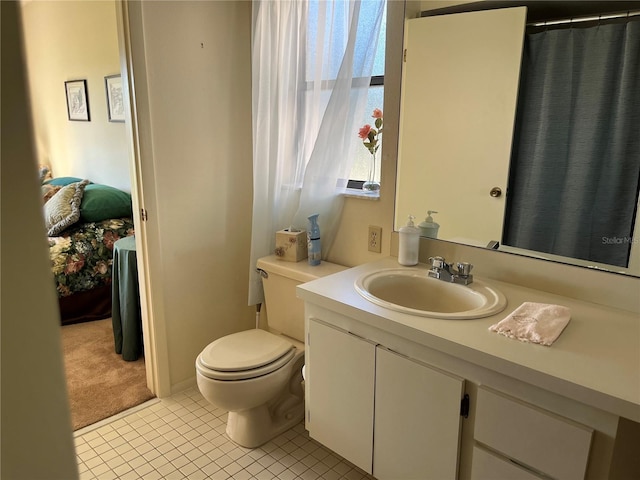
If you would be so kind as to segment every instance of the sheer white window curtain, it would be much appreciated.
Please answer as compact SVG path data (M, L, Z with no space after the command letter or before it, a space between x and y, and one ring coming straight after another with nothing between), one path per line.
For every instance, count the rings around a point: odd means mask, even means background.
M263 297L260 277L255 271L256 259L274 252L276 231L292 226L306 229L308 215L319 213L324 259L335 236L342 208L341 187L345 186L352 163L349 157L349 151L364 116L364 111L385 0L295 0L291 1L253 0L252 99L253 115L253 206L249 298L249 305L261 303Z

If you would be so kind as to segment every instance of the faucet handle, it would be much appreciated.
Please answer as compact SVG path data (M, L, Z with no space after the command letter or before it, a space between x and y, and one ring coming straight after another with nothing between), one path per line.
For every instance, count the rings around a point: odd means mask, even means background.
M436 256L434 257L430 257L429 259L430 265L431 263L432 268L436 268L440 269L445 268L446 263L444 258L440 256Z
M463 277L467 277L471 274L470 273L473 268L473 264L466 262L459 262L455 265L457 266L458 274Z

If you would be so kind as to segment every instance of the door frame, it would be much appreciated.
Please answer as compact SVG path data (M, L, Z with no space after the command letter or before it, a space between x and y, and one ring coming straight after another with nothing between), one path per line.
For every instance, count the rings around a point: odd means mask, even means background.
M160 398L172 394L170 376L166 325L162 295L164 284L163 265L159 249L160 240L153 151L151 139L149 99L144 46L142 2L130 2L126 0L115 0L118 42L125 109L125 125L130 163L131 183L140 292L140 298L147 384L150 391Z

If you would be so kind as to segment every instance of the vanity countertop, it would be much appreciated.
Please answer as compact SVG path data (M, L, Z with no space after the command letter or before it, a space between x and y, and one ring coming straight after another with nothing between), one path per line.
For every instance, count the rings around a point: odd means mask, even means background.
M614 414L640 422L640 319L637 314L493 280L476 277L500 290L507 296L508 306L501 313L485 318L466 320L447 320L414 316L386 309L367 301L356 292L354 283L361 275L383 269L400 267L395 256L365 264L297 286L297 297L398 336L573 399ZM563 305L571 309L571 320L563 332L551 346L527 343L488 331L489 327L505 317L524 302L536 302ZM411 268L427 270L427 266L421 264Z

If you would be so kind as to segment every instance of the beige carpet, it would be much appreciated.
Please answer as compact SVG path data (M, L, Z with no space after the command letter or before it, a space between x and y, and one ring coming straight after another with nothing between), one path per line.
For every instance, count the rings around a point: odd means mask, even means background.
M102 320L78 324L62 326L62 340L68 392L73 426L74 430L90 425L155 397L146 387L146 377L143 357L134 362L126 362L115 351L111 318Z

